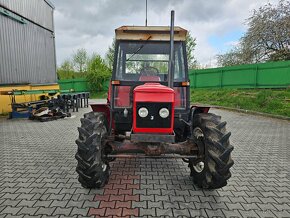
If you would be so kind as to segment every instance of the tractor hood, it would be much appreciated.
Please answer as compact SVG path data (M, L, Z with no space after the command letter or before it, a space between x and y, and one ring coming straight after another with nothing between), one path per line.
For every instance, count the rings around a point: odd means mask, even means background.
M138 86L134 89L134 93L137 92L141 92L150 93L152 92L157 93L155 92L160 93L174 93L174 91L173 89L166 86L162 85L159 83L154 83L150 82L152 83L146 83L143 85ZM162 100L161 98L160 100Z
M146 83L143 85L138 86L134 89L133 93L134 97L134 101L153 102L170 102L174 103L174 91L173 89L166 86L162 85L159 83Z
M133 112L133 133L154 133L173 134L174 107L175 96L173 89L158 83L146 83L136 87L133 92L133 105L134 103ZM165 117L161 117L160 113L161 110L166 110L168 115ZM147 114L143 117L139 114L140 110L145 110Z

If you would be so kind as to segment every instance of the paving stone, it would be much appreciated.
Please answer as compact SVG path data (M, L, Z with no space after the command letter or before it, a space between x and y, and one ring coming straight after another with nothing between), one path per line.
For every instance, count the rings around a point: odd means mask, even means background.
M53 215L60 215L69 216L72 210L72 208L64 208L58 207L54 210Z
M163 202L163 205L164 209L171 209L169 208L174 209L179 209L179 205L178 202Z
M35 215L50 215L48 216L52 215L52 214L55 210L57 208L48 208L40 207L39 210L36 211Z
M148 209L140 208L139 211L139 215L142 216L151 216L155 217L156 215L156 209L154 208Z
M285 210L290 210L290 205L288 201L288 204L282 203L284 204L272 204L276 209L280 211Z
M225 203L213 203L209 205L211 206L213 210L222 209L223 209L227 210L228 208Z
M159 189L153 190L147 189L147 195L161 195L161 190Z
M72 200L68 201L68 202L66 206L67 207L75 207L82 208L84 202L82 201L75 201Z
M190 217L200 217L204 218L208 217L207 213L206 213L205 209L197 209L199 210L195 209L189 209Z
M156 211L156 216L159 217L166 217L170 216L168 217L173 217L173 214L172 209L163 209L157 208Z
M81 215L86 216L88 214L88 210L90 209L86 208L73 208L73 210L72 210L70 215Z
M38 216L34 215L33 218L42 218L44 216L42 215L36 215ZM24 215L23 218L31 218L31 216L29 215Z
M183 210L179 209L172 209L173 211L174 217L190 217L190 213L188 209L181 209Z
M287 210L284 210L280 211L274 211L272 212L276 215L274 216L280 217L287 218L285 217L290 217L290 210L286 211Z
M20 203L22 201L20 200L6 200L0 204L3 206L10 206L14 207Z
M223 213L225 217L236 218L237 217L238 218L242 216L239 212L238 210L229 210L231 211L226 210L222 210Z
M195 209L195 206L193 202L188 202L190 203L184 202L178 202L180 210L181 209Z
M15 215L23 208L19 207L14 207L9 206L5 207L5 209L1 211L1 214L10 214Z
M255 211L258 215L258 216L262 218L275 217L274 213L273 212L269 210L264 210L266 211Z
M22 207L22 208L18 213L18 215L32 215L30 216L34 215L39 208L40 207Z
M195 208L198 209L211 209L211 206L209 202L200 203L196 202L194 202Z
M34 193L30 194L22 194L24 193L20 194L17 198L18 199L22 199L31 200L35 194Z
M140 201L142 202L137 201L133 201L132 204L132 208L142 208L146 209L147 207L147 201Z
M53 200L51 204L48 206L53 207L64 207L62 208L66 207L66 206L68 202L69 201L63 201Z
M171 201L174 202L184 202L185 201L184 196L169 196Z
M48 208L51 204L53 201L52 200L48 201L42 201L41 200L37 201L34 205L34 206L39 207L44 207Z
M256 214L255 210L251 210L243 211L241 210L239 211L242 216L242 217L247 218L251 217L256 218L260 217Z
M221 209L213 210L205 209L206 213L208 217L223 217L224 215L224 214Z
M156 202L161 201L169 201L169 196L168 195L164 195L160 196L159 195L155 195L155 201L158 201Z
M9 193L4 194L1 198L4 199L13 200L17 199L17 198L20 194L19 193L15 194Z
M84 201L82 208L98 208L99 207L99 203L101 202L96 201L98 202L94 201Z
M138 216L139 215L139 211L136 207L136 209L132 209L124 208L122 214L123 217L127 217L128 216L129 217L134 216Z
M77 146L72 146L77 135L76 127L80 125L79 119L71 119L43 123L31 122L27 120L16 121L0 119L0 126L6 126L0 129L1 156L0 161L1 170L0 179L0 216L49 217L89 217L89 215L111 216L115 215L137 217L177 217L274 217L290 217L290 169L286 166L290 164L288 155L290 150L288 145L290 128L289 122L268 118L219 110L210 109L222 116L228 123L228 129L232 132L231 141L235 148L233 155L235 163L232 169L232 177L229 181L227 186L216 190L203 190L194 185L187 166L182 160L164 159L121 159L111 163L111 179L104 189L85 189L78 183L75 171L76 163L74 156ZM115 208L108 209L99 207L104 206L102 201L112 203ZM80 109L80 113L74 113L79 118L87 109ZM13 156L9 155L13 150Z
M140 201L154 201L154 195L148 195L150 196L146 195L140 195Z
M90 195L84 194L80 194L79 199L78 197L78 201L85 201L83 200L93 201L95 197L95 195L91 194ZM65 198L61 199L64 200L64 199ZM68 200L70 199L69 197Z
M163 207L163 205L161 201L159 202L155 202L147 201L147 207L150 208L158 208L162 209Z
M14 215L8 214L4 217L7 218L21 218L24 216L20 215Z

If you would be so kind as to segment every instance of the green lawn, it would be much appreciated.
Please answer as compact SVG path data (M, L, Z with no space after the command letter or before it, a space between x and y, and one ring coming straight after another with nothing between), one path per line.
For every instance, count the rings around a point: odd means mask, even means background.
M200 103L228 107L249 110L266 113L286 116L290 117L290 90L281 90L259 89L199 89L191 91L191 103Z
M102 92L97 92L91 93L91 94L90 98L93 99L106 99L107 97L107 91L100 91Z
M249 110L277 115L287 116L290 117L290 89L286 90L256 89L197 89L191 91L191 102L194 103L214 105ZM107 98L107 91L95 93L90 94L92 99L98 99Z

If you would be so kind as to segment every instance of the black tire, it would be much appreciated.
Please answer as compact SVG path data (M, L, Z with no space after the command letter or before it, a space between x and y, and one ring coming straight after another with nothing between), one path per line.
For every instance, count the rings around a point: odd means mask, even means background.
M190 160L189 165L191 171L191 175L195 184L201 188L210 189L215 189L220 188L227 185L227 181L231 176L230 169L234 163L231 157L231 153L234 147L230 143L229 138L231 134L230 132L226 132L226 122L221 122L221 117L214 114L208 113L201 113L194 115L193 120L193 132L192 136L194 141L198 141L197 135L201 136L202 140L199 141L203 148L204 156L205 156L203 161L204 165L203 171L199 172L194 168L194 164L192 160ZM195 134L200 132L201 134Z
M108 182L109 176L109 164L104 160L102 155L104 144L104 140L107 136L107 125L106 118L103 113L90 112L85 114L84 113L84 118L81 118L81 127L78 128L79 133L79 137L76 141L78 148L77 152L75 156L78 162L77 165L76 170L79 176L78 180L84 188L102 188Z

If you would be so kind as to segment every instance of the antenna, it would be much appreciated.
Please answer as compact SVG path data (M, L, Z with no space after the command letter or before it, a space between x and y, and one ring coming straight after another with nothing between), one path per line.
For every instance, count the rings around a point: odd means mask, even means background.
M147 0L146 1L146 15L145 26L147 26Z

